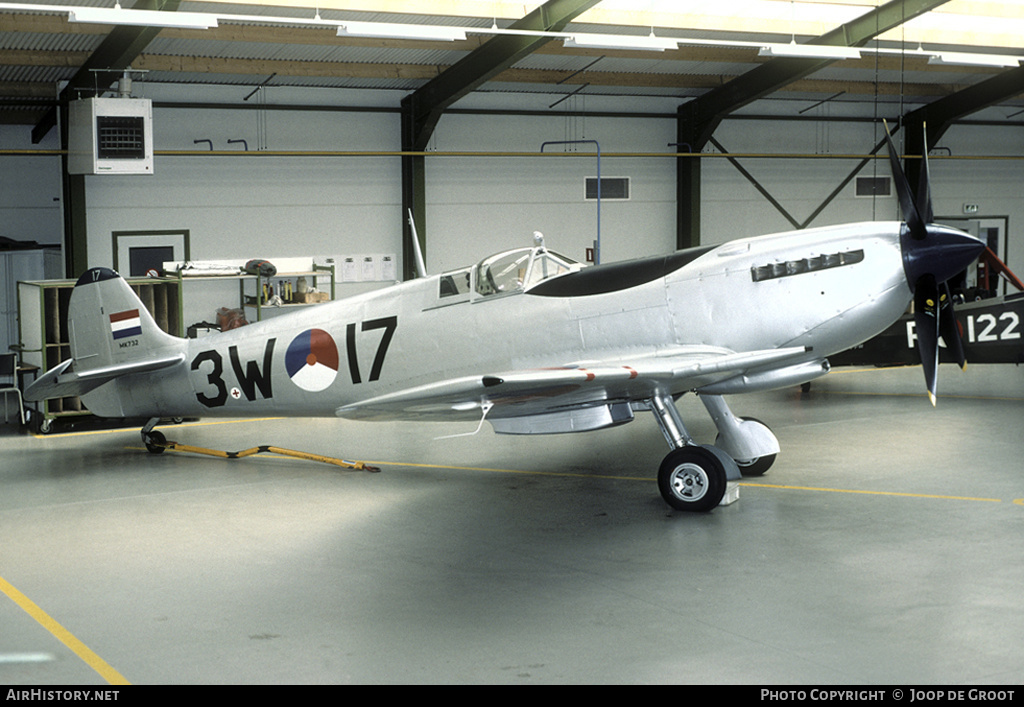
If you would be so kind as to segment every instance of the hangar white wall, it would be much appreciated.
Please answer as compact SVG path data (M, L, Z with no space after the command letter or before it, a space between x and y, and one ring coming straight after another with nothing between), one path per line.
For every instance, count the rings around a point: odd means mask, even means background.
M385 252L401 253L400 163L397 157L242 157L157 156L154 176L91 176L86 178L90 264L111 265L113 231L189 229L195 259ZM549 246L581 260L596 234L596 204L583 198L583 178L597 173L591 145L580 145L575 157L427 157L427 268L434 271L460 266L496 251L528 243L534 229L545 233ZM367 112L157 108L154 117L155 145L160 150L206 149L193 141L210 138L216 149L243 149L226 141L245 138L255 150L262 130L269 150L399 150L399 115L394 112ZM673 118L568 118L556 109L548 116L448 114L440 120L430 147L436 151L539 152L542 141L572 138L599 141L603 152L671 153L676 130ZM602 176L630 176L633 190L629 201L603 201L601 217L603 255L606 262L673 250L675 242L675 166L673 157L603 157ZM978 203L981 215L1009 216L1010 240L1006 258L1013 269L1024 273L1024 233L1013 232L1024 216L1024 195L1019 191L1024 161L934 160L932 164L934 204L939 215L960 215L964 203ZM59 243L61 227L59 158L3 156L0 171L0 222L3 235ZM730 153L798 153L865 154L881 137L872 124L726 120L715 136ZM702 234L705 244L792 227L725 158L703 160ZM856 164L856 159L773 159L740 157L741 164L802 222ZM965 125L952 128L940 143L955 155L1023 154L1024 133L1020 129ZM851 183L810 225L815 226L848 221L897 218L896 199L857 199ZM396 108L404 94L396 92L281 91L271 94L274 103L293 104L316 102ZM144 90L157 101L240 102L245 92L237 88L149 86ZM3 147L31 147L26 126L0 126ZM653 110L630 99L607 99L601 109ZM879 159L860 174L889 175L887 162ZM524 107L522 98L507 95L489 106Z
M565 140L564 117L556 113L552 117L448 114L438 123L437 138L441 150L535 153L536 157L430 157L426 169L429 241L428 266L442 270L464 265L496 251L530 244L534 230L543 232L549 247L581 261L597 236L597 202L584 199L584 180L597 174L596 145L549 145L540 156L543 142ZM607 152L672 152L666 145L674 138L674 120L619 118L587 118L586 129L571 139L598 141L601 149L601 176L631 177L630 200L601 200L602 261L606 262L673 250L675 241L675 166L672 158L606 157Z
M94 264L110 264L112 257L111 235L114 231L189 229L194 260L401 251L399 164L397 158L157 156L152 176L87 176L89 253ZM399 150L399 117L391 113L319 113L292 111L265 111L266 145L269 150L321 151L328 150ZM228 140L246 139L252 152L258 151L260 113L250 110L155 108L154 113L154 149L159 150L208 150L194 140L211 140L215 150L245 150L241 144L229 145Z
M44 244L59 244L61 240L63 216L61 206L62 187L61 182L61 160L59 156L5 155L0 158L0 236L21 241L34 241ZM40 145L31 145L31 131L27 126L0 125L0 148L23 151L59 149L59 142L53 133Z
M157 156L153 176L88 176L87 181L89 252L93 265L112 265L112 233L118 231L189 229L194 259L373 252L401 253L400 162L397 157L247 157ZM427 157L427 264L431 272L461 266L497 251L529 243L535 229L546 233L550 247L582 260L596 236L597 204L583 199L584 178L597 174L593 147L580 145L577 157ZM602 176L631 176L633 192L629 202L603 201L601 215L605 262L673 249L675 169L672 159L602 159ZM400 150L398 113L265 111L267 150L322 151L326 150L395 151ZM565 134L565 117L556 111L550 118L494 115L445 115L430 146L435 151L539 152L543 140L561 140ZM154 110L154 137L156 150L206 150L193 141L211 139L216 150L243 149L226 141L243 137L255 151L258 111L160 108ZM672 151L667 146L674 133L674 120L588 118L586 139L599 139L603 152ZM403 94L389 92L387 104L396 108Z
M1024 161L1002 157L1024 155L1024 132L1020 128L965 124L952 127L942 138L930 161L932 194L936 217L965 217L964 204L978 205L978 216L1008 217L1009 238L1002 256L1017 273L1024 271L1024 233L1019 229L1024 212L1024 195L1019 188L1024 176ZM714 136L730 153L776 151L795 153L866 154L883 136L871 123L836 123L827 129L827 138L808 123L730 120L723 123ZM736 237L792 228L788 222L725 159L705 159L703 177L703 205L702 234L705 243L717 243ZM794 159L778 160L742 158L741 162L799 222L807 218L858 162L850 159ZM860 220L900 219L896 198L855 198L852 183L809 225L816 226ZM859 176L890 176L888 159L879 159L865 167ZM982 159L957 159L970 155Z
M804 223L861 161L829 155L867 155L881 138L872 124L851 122L832 124L824 139L811 122L730 120L722 123L714 137L780 204L799 223ZM795 227L724 157L704 158L702 181L702 240L706 243L720 243L734 238L791 230ZM854 197L854 185L852 181L808 226L812 227L867 220L897 218L896 198L865 199ZM862 169L858 176L890 176L888 161L878 160ZM766 153L813 155L805 159L748 157Z
M933 160L931 166L933 177L933 196L937 213L943 215L962 215L964 203L977 204L981 216L1009 216L1010 243L1006 254L1012 262L1011 267L1019 276L1024 270L1024 192L1020 187L1024 181L1024 160L1003 158L1024 155L1024 133L1021 129L986 126L958 125L952 127L940 143L940 147L946 147L952 152L952 159ZM967 160L955 159L966 155L989 156L990 160Z

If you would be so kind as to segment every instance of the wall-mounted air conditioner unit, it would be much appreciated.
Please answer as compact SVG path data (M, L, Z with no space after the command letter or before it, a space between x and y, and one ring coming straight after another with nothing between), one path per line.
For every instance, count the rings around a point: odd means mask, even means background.
M80 99L69 103L68 170L70 174L153 174L152 119L152 103L150 99L120 97Z

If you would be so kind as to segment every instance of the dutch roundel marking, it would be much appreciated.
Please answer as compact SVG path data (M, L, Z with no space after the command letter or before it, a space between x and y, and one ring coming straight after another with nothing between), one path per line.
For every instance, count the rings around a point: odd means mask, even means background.
M322 329L310 329L299 334L290 344L285 355L285 364L286 370L293 383L302 389L311 392L322 391L331 385L336 378L339 366L339 356L337 347L332 336Z

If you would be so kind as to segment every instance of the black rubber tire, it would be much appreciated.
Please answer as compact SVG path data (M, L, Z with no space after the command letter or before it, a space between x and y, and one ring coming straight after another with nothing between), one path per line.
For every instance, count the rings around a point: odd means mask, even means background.
M708 512L719 505L726 491L727 483L726 472L721 462L710 452L700 447L689 446L674 450L665 457L659 469L658 480L659 491L668 505L677 510L695 512Z
M145 440L145 444L147 449L150 453L157 454L163 453L166 447L166 437L160 432L155 430L148 433Z

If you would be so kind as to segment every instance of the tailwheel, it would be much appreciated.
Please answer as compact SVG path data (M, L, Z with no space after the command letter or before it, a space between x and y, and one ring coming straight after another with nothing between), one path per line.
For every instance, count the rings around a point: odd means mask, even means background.
M150 453L157 454L161 453L165 450L167 442L165 435L161 432L155 430L144 434L143 438L146 448Z
M161 417L151 417L140 431L142 441L149 453L159 454L164 451L167 445L166 437L160 432L153 429L161 422Z
M662 497L672 507L677 510L700 512L709 511L721 503L727 487L727 478L725 468L715 455L703 448L694 446L686 446L674 450L665 457L659 469L658 484Z

